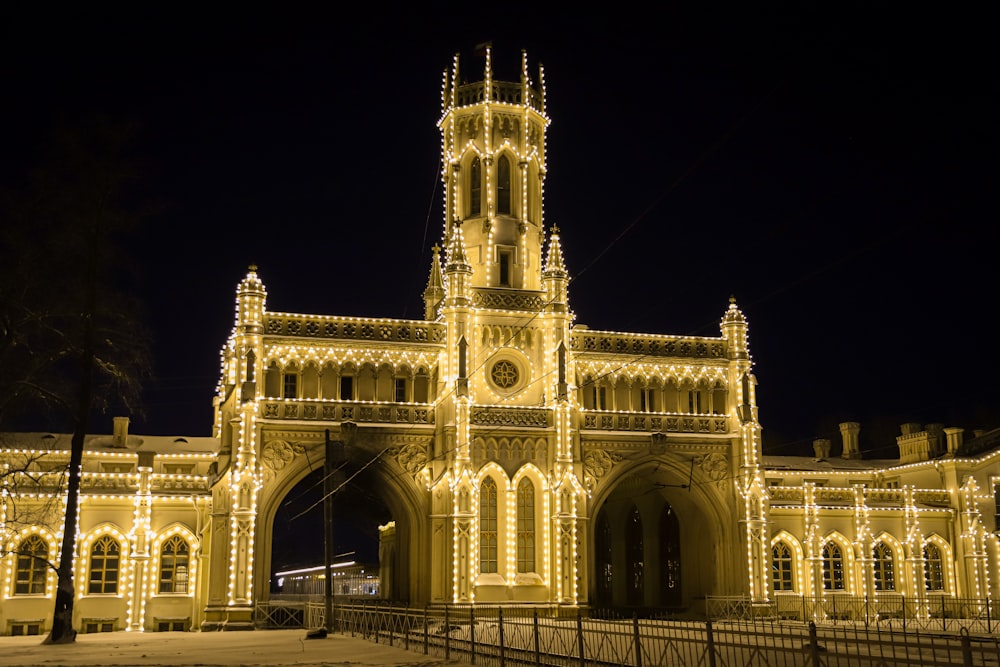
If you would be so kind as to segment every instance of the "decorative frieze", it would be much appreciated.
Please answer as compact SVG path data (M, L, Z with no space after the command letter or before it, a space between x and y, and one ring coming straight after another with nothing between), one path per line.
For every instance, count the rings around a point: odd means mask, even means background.
M444 342L446 334L444 325L423 321L393 320L373 320L361 318L347 318L312 315L296 315L284 313L266 313L265 318L265 331L268 335L317 338L325 338L393 342L440 343Z
M473 425L486 426L510 426L536 428L545 428L550 426L550 411L546 409L504 408L476 406L472 411L470 420Z

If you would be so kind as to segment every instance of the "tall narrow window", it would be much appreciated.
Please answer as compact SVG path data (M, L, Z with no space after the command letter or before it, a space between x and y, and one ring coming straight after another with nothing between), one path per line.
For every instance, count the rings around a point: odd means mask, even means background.
M845 588L843 556L840 547L835 543L829 542L824 545L822 553L824 590L844 590Z
M662 510L660 520L660 558L662 565L662 605L669 607L675 607L682 604L681 587L682 580L681 573L681 545L679 523L676 513L668 503Z
M117 593L120 559L120 544L110 536L104 536L95 541L91 549L90 560L90 574L88 592L94 594L112 594Z
M514 259L514 249L511 247L497 247L497 258L498 286L508 287L512 286L512 278Z
M298 376L294 371L288 371L284 373L283 384L283 397L286 399L292 399L297 398Z
M533 484L525 477L518 485L517 494L517 572L532 572L536 571L534 544L535 544L534 489Z
M350 375L343 375L340 379L340 400L353 400L354 377Z
M497 487L495 481L491 478L486 478L480 488L480 513L479 517L480 541L480 573L498 573L497 501Z
M696 390L688 392L689 403L688 407L689 409L689 413L696 414L701 413L701 396L700 392Z
M37 595L44 594L46 581L46 565L48 561L48 548L44 540L37 535L31 535L22 541L17 549L15 584L15 595Z
M607 410L607 391L605 386L599 386L595 388L595 409L600 410Z
M656 410L655 405L655 400L654 389L646 387L640 388L639 393L640 400L639 411L644 412L651 412Z
M783 542L777 542L772 548L772 585L774 591L790 591L794 590L793 583L793 562L791 552L788 546Z
M511 168L509 158L505 155L501 155L497 162L497 213L510 215L511 211Z
M929 543L923 547L925 587L927 591L935 591L939 592L945 590L944 569L941 551L937 545Z
M395 402L407 402L406 389L406 378L395 378L394 383L394 398Z
M254 350L250 349L247 353L246 358L246 375L247 381L251 382L255 381L255 376L256 356Z
M188 589L189 557L189 548L187 542L179 536L174 536L164 542L160 554L160 574L159 593L186 593Z
M895 587L893 557L893 551L884 543L880 542L874 546L873 551L874 583L876 590L883 591L894 591Z
M469 191L470 195L469 212L469 216L478 216L481 212L481 188L482 180L481 161L479 157L475 157L472 161L470 166L469 183Z
M627 603L633 606L644 605L644 553L643 530L641 516L637 507L633 506L630 513L625 533L628 574L627 591Z

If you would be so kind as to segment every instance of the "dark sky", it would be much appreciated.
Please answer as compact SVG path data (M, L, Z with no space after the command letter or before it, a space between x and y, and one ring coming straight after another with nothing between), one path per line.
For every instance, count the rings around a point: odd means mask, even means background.
M153 332L157 376L148 393L147 416L133 420L134 433L209 435L220 348L233 325L235 287L250 263L257 263L271 310L396 318L420 318L431 246L441 238L442 214L438 172L441 80L456 51L470 77L483 65L471 53L477 43L492 39L499 76L515 77L522 48L545 67L549 115L546 223L560 226L576 320L596 329L714 336L732 293L748 319L766 450L796 454L815 437L834 438L839 421L860 420L862 449L890 456L899 424L907 420L986 429L1000 426L994 320L998 61L985 17L944 7L924 16L871 3L830 8L677 10L668 5L630 5L545 16L545 11L470 13L471 4L432 4L404 11L374 4L317 14L301 6L249 9L222 16L179 8L26 13L2 10L2 176L13 179L32 160L47 129L98 111L142 124L136 152L145 165L143 192L165 204L147 223L135 251Z

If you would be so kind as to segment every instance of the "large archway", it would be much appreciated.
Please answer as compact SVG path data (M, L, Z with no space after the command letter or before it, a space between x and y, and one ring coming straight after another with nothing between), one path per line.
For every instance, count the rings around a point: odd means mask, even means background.
M709 485L690 484L691 476L681 477L679 471L649 463L633 467L612 481L600 499L594 521L593 578L591 598L595 607L618 609L701 613L704 596L718 593L726 586L720 573L721 561L730 559L729 555L718 553L719 545L724 543L724 525L717 513L722 511L719 494Z
M374 565L380 561L380 597L400 602L421 602L427 599L427 581L411 573L419 569L411 564L426 562L429 551L426 526L428 493L401 464L400 447L386 446L391 440L358 436L346 450L336 475L338 489L333 497L333 528L335 552L358 551L357 558ZM272 574L287 563L305 560L317 566L323 563L323 481L325 443L320 435L304 434L298 442L268 437L265 433L263 484L259 496L255 535L254 567L255 599L265 600L270 598ZM393 528L382 535L378 528L391 523Z

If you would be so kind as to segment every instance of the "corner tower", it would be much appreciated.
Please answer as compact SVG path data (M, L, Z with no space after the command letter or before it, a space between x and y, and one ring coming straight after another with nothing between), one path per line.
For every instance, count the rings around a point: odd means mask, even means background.
M438 124L442 134L442 159L445 196L444 237L447 241L454 225L461 226L472 271L471 287L482 288L541 290L542 245L543 245L542 198L545 169L545 132L550 120L546 117L543 71L539 65L537 83L529 76L526 52L521 53L520 82L495 81L492 64L492 46L486 46L482 80L467 83L461 78L459 56L455 56L451 72L445 72L442 93L442 115Z

